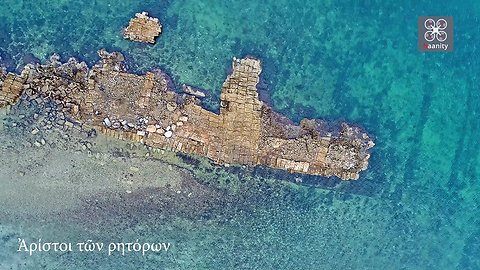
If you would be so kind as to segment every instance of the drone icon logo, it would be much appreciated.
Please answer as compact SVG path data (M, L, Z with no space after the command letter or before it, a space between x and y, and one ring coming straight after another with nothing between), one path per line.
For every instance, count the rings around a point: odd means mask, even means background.
M425 40L429 42L433 42L436 38L439 42L443 42L446 41L447 37L448 36L446 31L444 31L447 27L448 24L446 20L442 18L436 21L431 18L429 18L425 20L424 25L427 30L424 35Z
M418 25L418 50L421 52L449 52L453 51L454 43L454 34L453 29L454 25L454 21L452 16L419 16L417 21Z

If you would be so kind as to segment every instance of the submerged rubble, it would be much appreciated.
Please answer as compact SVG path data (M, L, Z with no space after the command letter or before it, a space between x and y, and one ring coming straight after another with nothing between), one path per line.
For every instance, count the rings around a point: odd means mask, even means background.
M124 33L124 38L134 41L155 44L155 38L160 34L162 30L162 26L157 18L149 17L147 12L140 13L136 13L135 18L130 19L129 25L125 28Z
M337 132L330 132L322 121L305 119L296 125L259 100L257 89L261 68L260 61L253 58L233 59L232 72L222 85L220 114L201 108L198 91L190 88L183 94L176 93L167 76L160 71L148 72L144 75L128 73L123 63L124 59L122 53L99 50L101 60L91 68L73 58L60 64L58 55L52 56L47 64L26 65L21 74L0 72L0 106L13 105L22 94L32 100L36 98L47 99L54 103L65 116L61 121L76 126L88 127L118 138L142 142L148 146L207 157L218 164L239 164L252 166L261 165L301 173L326 176L336 176L344 180L358 179L360 171L367 169L369 156L368 151L374 144L367 134L356 128L344 123Z

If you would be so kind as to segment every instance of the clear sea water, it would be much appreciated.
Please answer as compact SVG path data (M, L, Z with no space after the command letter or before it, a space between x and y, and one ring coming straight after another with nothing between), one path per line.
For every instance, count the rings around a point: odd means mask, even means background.
M262 97L275 109L297 121L304 117L351 122L359 125L375 138L376 146L373 150L369 168L357 182L340 182L334 179L305 177L306 182L319 182L318 187L305 186L269 187L269 191L253 191L251 195L205 208L202 218L185 214L189 201L180 207L181 214L172 213L162 220L146 217L117 214L127 222L119 224L102 215L92 224L83 225L82 235L86 237L164 239L175 242L172 251L154 256L105 256L101 254L83 254L20 256L15 252L18 237L25 237L14 221L0 220L4 236L0 241L0 267L8 269L480 269L480 91L479 87L480 2L472 0L458 1L327 0L205 1L167 0L124 1L102 0L81 1L69 0L1 0L0 5L0 62L14 71L35 57L43 61L55 51L65 59L74 56L91 64L97 60L96 52L100 47L125 53L130 70L140 72L160 67L169 73L176 84L187 83L205 89L209 96L204 106L216 110L221 85L229 69L232 57L257 56L263 60ZM450 15L454 17L455 50L451 53L421 53L417 51L417 18L422 15ZM155 46L133 43L122 39L121 30L136 11L145 11L161 20L164 31ZM76 225L52 222L39 229L44 235L60 232L75 235ZM269 177L282 179L290 177L266 170ZM231 172L239 182L244 173ZM103 223L112 225L110 230L99 229ZM238 185L259 185L247 182Z

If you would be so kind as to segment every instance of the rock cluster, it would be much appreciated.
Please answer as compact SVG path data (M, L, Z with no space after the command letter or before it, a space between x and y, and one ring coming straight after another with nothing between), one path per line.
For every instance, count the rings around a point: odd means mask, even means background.
M124 33L124 38L134 41L155 44L155 38L161 33L162 27L158 19L157 18L149 17L147 12L140 13L136 13L135 18L130 19L129 25L125 28Z
M79 150L85 147L89 150L91 145L87 140L94 138L97 134L95 130L75 120L70 117L69 109L49 97L32 93L31 89L27 89L21 96L15 105L10 109L8 120L4 124L6 128L4 131L12 136L22 136L23 140L19 144L28 148L35 147L39 148L46 147L52 147L66 149L76 148Z
M128 73L123 63L124 57L119 53L110 53L100 49L99 54L101 59L92 69L72 58L61 64L57 55L52 56L47 64L27 65L21 75L0 73L0 105L13 104L22 93L32 102L37 99L54 103L57 111L62 113L62 118L51 120L71 128L90 127L117 138L142 142L151 147L204 156L219 164L263 165L295 172L326 176L336 176L345 180L359 178L359 172L367 168L369 156L368 151L374 144L367 134L358 128L343 124L337 132L331 132L322 121L305 119L298 126L259 100L257 89L261 68L260 60L253 58L233 59L232 72L222 85L220 114L216 114L201 107L197 91L186 85L187 93L179 94L175 92L168 77L160 71L140 75ZM36 135L38 130L32 130Z

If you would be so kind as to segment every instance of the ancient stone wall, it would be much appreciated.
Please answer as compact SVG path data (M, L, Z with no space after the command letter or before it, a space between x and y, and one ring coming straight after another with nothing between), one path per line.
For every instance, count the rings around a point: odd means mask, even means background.
M72 59L63 64L58 61L58 56L52 57L47 65L27 66L21 75L3 74L1 78L0 106L14 103L21 93L49 98L56 102L68 116L82 124L87 125L114 137L142 142L153 147L205 156L219 164L263 165L295 172L327 176L336 176L346 180L359 178L359 172L367 168L369 156L368 151L374 144L365 132L343 123L338 134L331 133L321 125L319 121L306 119L297 125L274 111L268 106L260 101L256 87L261 73L261 62L253 58L233 59L232 71L222 85L220 115L201 108L199 99L195 95L179 94L169 87L167 76L160 71L139 75L126 72L123 62L124 58L120 53L110 53L100 50L101 61L90 69L84 64Z

